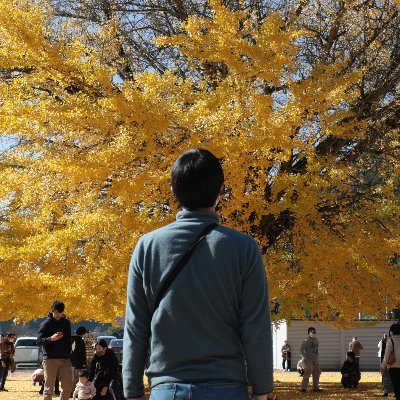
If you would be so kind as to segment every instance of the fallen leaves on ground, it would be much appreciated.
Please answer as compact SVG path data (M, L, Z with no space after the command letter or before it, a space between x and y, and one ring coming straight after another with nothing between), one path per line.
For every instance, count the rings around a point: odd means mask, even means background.
M309 390L305 393L301 393L300 388L301 378L297 372L291 372L285 373L279 372L275 372L274 376L275 380L275 389L274 394L277 394L280 400L320 399L351 400L372 400L382 395L381 380L380 374L376 372L363 372L360 384L357 389L345 389L340 385L341 374L338 372L323 372L319 383L324 392L318 393L312 392L312 379L310 379ZM5 387L10 391L0 393L0 400L37 400L41 398L38 393L40 387L37 385L33 386L31 379L32 370L18 370L14 374L10 374Z

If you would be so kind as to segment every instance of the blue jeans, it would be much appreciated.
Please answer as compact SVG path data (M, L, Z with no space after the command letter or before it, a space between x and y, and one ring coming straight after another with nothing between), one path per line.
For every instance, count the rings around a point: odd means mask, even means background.
M151 393L150 400L249 400L249 397L246 385L241 383L221 382L186 383L169 382L157 385L151 389Z

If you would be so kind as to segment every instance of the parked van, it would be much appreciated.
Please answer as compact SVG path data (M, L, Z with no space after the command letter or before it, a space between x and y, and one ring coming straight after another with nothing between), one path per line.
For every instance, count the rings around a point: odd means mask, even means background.
M14 358L17 368L36 368L41 365L43 358L42 354L41 347L37 345L37 337L18 337L15 343L15 353Z

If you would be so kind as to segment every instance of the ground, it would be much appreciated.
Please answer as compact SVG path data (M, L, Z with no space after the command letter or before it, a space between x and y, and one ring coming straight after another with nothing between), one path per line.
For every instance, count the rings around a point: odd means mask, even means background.
M343 389L340 383L341 376L339 372L324 372L321 376L321 388L325 391L320 393L313 393L310 388L307 393L300 393L300 385L301 379L296 372L283 373L278 371L274 374L275 380L275 389L274 393L278 395L279 400L321 399L334 400L366 400L375 399L381 397L383 392L380 384L381 378L379 373L375 372L363 372L361 381L357 389ZM10 374L6 386L9 392L0 392L0 400L40 400L38 393L39 389L38 385L32 386L31 375L33 371L23 370L19 370L13 374ZM388 399L393 399L392 394Z

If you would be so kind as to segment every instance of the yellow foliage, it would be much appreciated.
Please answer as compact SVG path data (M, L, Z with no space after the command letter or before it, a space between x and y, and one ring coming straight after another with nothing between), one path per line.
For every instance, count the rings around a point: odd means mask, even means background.
M158 44L175 46L186 56L194 75L182 80L172 70L162 75L154 73L135 73L130 81L118 82L118 36L113 21L99 28L95 43L72 32L77 28L71 23L57 35L51 30L51 10L23 1L2 0L0 4L0 72L0 131L9 148L1 152L0 195L2 211L0 254L4 273L1 278L0 319L15 317L23 321L44 315L53 299L64 300L71 318L113 321L124 314L126 277L131 252L140 235L172 220L177 209L170 191L169 172L173 162L182 151L192 147L205 147L223 159L228 189L220 209L225 225L253 234L262 246L268 271L273 308L279 303L278 319L311 316L348 326L359 311L381 316L386 308L398 305L399 267L389 261L399 249L399 199L395 192L399 163L395 157L384 169L372 172L378 182L369 196L362 196L360 167L328 152L321 152L319 146L326 138L360 140L365 136L370 121L357 119L352 105L360 95L357 87L365 70L349 71L346 59L333 64L320 62L307 76L299 77L299 42L309 34L295 24L287 24L278 13L271 13L262 24L246 13L231 11L214 0L212 17L207 19L190 17L177 36L157 39ZM398 141L392 131L384 139ZM306 160L300 172L295 169Z

